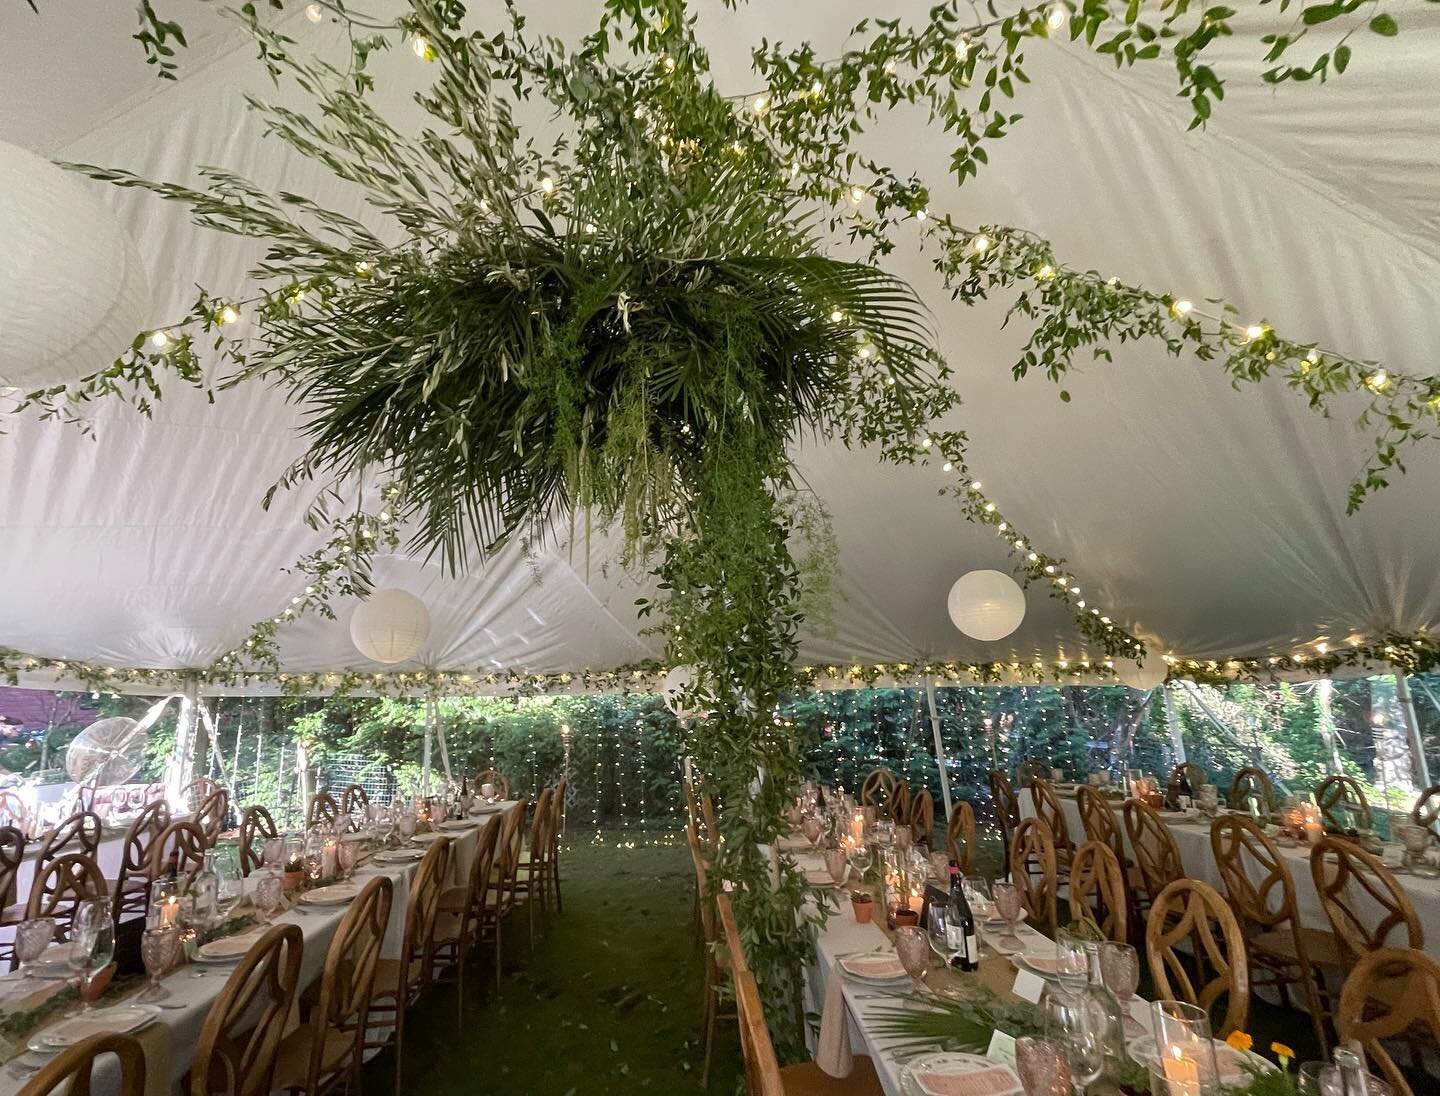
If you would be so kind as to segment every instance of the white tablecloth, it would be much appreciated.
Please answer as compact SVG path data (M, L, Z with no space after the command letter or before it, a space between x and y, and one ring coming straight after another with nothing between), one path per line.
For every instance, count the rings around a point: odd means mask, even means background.
M1212 853L1208 822L1182 822L1165 819L1181 855L1186 876L1205 882L1224 894L1225 889ZM1329 932L1330 924L1324 913L1311 874L1308 848L1299 846L1279 850L1289 870L1296 892L1297 907L1303 926ZM1399 875L1398 879L1415 907L1424 932L1425 951L1440 955L1440 881L1422 879L1412 875ZM1078 845L1087 839L1076 800L1063 792L1057 795L1065 816L1069 838ZM1035 815L1029 789L1020 791L1021 815L1027 818ZM1118 800L1111 803L1123 836L1122 803ZM1401 929L1390 940L1391 946L1407 946ZM1128 835L1124 841L1129 852Z
M219 995L232 967L201 967L208 972L201 978L192 977L197 967L184 966L165 979L163 984L172 993L171 1003L183 1003L183 1008L166 1008L157 1020L169 1029L172 1052L168 1065L173 1092L180 1094L179 1084L193 1061L193 1051L211 1005ZM300 976L301 990L321 975L327 950L348 907L306 909L304 913L293 910L276 918L277 923L296 923L301 927L304 939ZM400 957L409 884L417 864L385 866L371 864L355 877L362 884L380 872L390 877L395 888L383 951L387 958ZM492 814L477 816L473 828L445 833L454 841L454 879L466 879L477 850L480 831ZM114 1058L107 1059L96 1069L94 1096L110 1096L118 1090ZM0 1070L0 1096L11 1096L22 1088L27 1077L19 1077L8 1067ZM518 801L499 805L505 813L519 808ZM147 1060L147 1070L158 1065Z

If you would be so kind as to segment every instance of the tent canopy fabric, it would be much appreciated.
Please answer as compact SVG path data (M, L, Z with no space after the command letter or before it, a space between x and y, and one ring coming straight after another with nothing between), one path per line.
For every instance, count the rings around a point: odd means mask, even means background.
M1283 334L1426 376L1440 335L1440 119L1432 62L1440 48L1440 6L1405 8L1398 38L1358 38L1349 71L1325 84L1272 87L1259 80L1271 8L1240 17L1238 34L1213 48L1228 91L1207 130L1187 131L1190 115L1165 61L1129 71L1068 42L1030 47L1032 81L1017 106L1026 118L991 150L991 166L961 189L947 178L948 148L917 111L885 116L863 140L870 150L931 183L933 207L968 223L1017 223L1052 240L1062 261L1198 300L1222 296ZM1003 306L954 303L917 247L901 246L889 262L928 302L964 403L951 425L970 432L972 466L990 495L1033 543L1067 558L1088 600L1163 651L1199 658L1286 651L1440 624L1440 555L1434 548L1440 445L1407 453L1408 472L1348 517L1345 496L1372 443L1344 409L1324 420L1278 380L1234 390L1216 364L1168 357L1159 345L1133 344L1067 378L1068 404L1045 378L1011 379L1024 327L1002 328ZM263 511L261 495L299 452L298 409L256 384L222 394L213 405L176 384L147 420L119 402L96 407L94 438L61 423L8 418L0 442L0 647L121 667L203 667L242 641L252 623L286 607L304 580L286 569L321 541L300 519L310 498L293 491ZM120 166L153 178L194 182L196 166L214 163L372 220L352 192L260 131L241 94L277 95L243 35L199 0L168 0L192 39L175 83L157 81L133 42L130 5L6 5L0 12L0 138L51 157ZM946 593L957 576L976 568L1012 569L1000 536L969 524L938 490L950 478L939 470L880 466L874 454L813 440L795 454L802 479L832 514L840 564L830 628L806 629L803 662L1091 657L1065 608L1032 586L1025 623L1008 639L986 645L963 637L946 616ZM652 587L642 568L622 568L615 534L559 529L528 556L512 545L458 577L402 552L377 561L377 583L408 588L431 608L431 639L416 664L553 672L619 666L662 654L634 605ZM144 194L93 185L131 230L155 290L153 324L185 314L197 284L243 298L254 244L192 227L182 210ZM701 26L724 89L753 90L747 50L762 36L837 54L847 27L874 7L858 0L751 4L735 12L706 0ZM308 617L281 629L282 663L295 672L366 666L349 641L344 604L338 622ZM377 62L378 102L395 119L409 118L424 66L399 49ZM573 35L598 4L522 4L541 30ZM299 41L335 56L344 45L334 24L311 25L298 9L279 18ZM903 0L886 14L923 18L926 4Z

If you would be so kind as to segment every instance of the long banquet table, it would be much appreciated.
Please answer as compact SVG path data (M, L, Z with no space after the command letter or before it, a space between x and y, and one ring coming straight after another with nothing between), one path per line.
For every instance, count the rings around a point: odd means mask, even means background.
M1203 819L1190 821L1162 814L1180 853L1186 876L1207 883L1224 894L1225 889L1210 845L1210 824ZM1308 846L1280 848L1295 887L1297 907L1302 924L1306 927L1329 932L1330 928L1311 875ZM1440 880L1427 880L1407 873L1396 877L1414 906L1424 933L1425 951L1440 955ZM1078 845L1086 839L1074 790L1057 787L1057 795L1064 813L1069 838ZM1029 818L1035 814L1030 790L1020 791L1021 815ZM1110 802L1123 836L1124 829L1120 814L1123 804L1119 799ZM1391 945L1405 946L1405 940L1392 935ZM1366 899L1361 895L1354 895L1353 900L1360 904ZM1126 850L1130 852L1129 839L1125 836Z
M133 1033L146 1052L147 1096L181 1093L181 1083L193 1060L194 1048L210 1007L224 986L233 966L181 966L163 981L172 996L167 1004L182 1006L164 1008L155 1021ZM274 922L299 924L304 940L300 977L302 989L320 976L329 946L348 907L296 907L276 918ZM356 881L362 883L378 874L388 875L395 887L382 955L388 958L400 958L409 885L419 862L392 866L368 864L357 871ZM497 812L508 813L520 808L519 801L508 801L476 815L470 828L444 833L453 840L450 884L468 879L483 825ZM114 1058L105 1058L95 1072L94 1096L110 1096L119 1090ZM18 1093L30 1076L7 1066L0 1070L0 1096ZM13 976L0 977L0 1011L4 1008L5 991ZM200 970L204 977L193 977Z

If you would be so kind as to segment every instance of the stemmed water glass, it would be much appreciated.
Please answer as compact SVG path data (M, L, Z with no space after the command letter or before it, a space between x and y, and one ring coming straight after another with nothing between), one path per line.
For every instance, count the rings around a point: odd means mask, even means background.
M842 887L848 875L849 865L846 850L839 848L830 848L824 852L824 863L831 878L837 888Z
M217 876L216 923L223 923L239 905L244 896L244 883L231 856L222 860L217 858L215 870Z
M1105 1060L1103 1030L1095 1021L1084 995L1055 991L1052 986L1042 1000L1045 1035L1064 1049L1076 1091L1084 1092L1104 1071Z
M988 919L993 911L988 892L988 885L986 880L983 876L975 875L962 876L962 890L975 918L982 921Z
M1070 1096L1072 1089L1070 1066L1064 1048L1054 1039L1026 1036L1015 1040L1015 1056L1017 1070L1024 1092L1032 1096Z
M1088 979L1088 955L1086 946L1087 940L1065 929L1060 929L1056 934L1056 976L1061 985L1072 993L1085 985Z
M1107 941L1100 944L1100 963L1102 978L1105 986L1115 997L1121 1009L1124 1032L1127 1038L1137 1037L1145 1033L1146 1028L1131 1016L1130 1002L1138 988L1139 978L1139 964L1137 950L1129 944Z
M115 941L114 923L111 917L111 903L106 897L82 900L76 907L70 939L71 945L69 965L77 974L77 987L81 1001L81 1007L67 1015L83 1015L93 1010L88 991L95 974L109 965L113 956Z
M932 904L929 908L929 922L926 927L929 945L941 961L948 964L952 952L948 945L946 912L945 907L939 904Z
M42 917L23 921L16 927L15 940L15 951L17 960L21 967L23 981L34 978L32 963L40 957L54 938L56 927L55 919L51 917Z
M907 974L923 987L925 975L929 968L930 939L927 931L916 926L903 926L895 929L894 946L898 957Z
M416 832L417 820L417 815L413 809L407 807L400 812L397 822L398 829L404 843L408 845Z
M338 849L338 864L344 879L349 880L354 872L358 857L359 847L357 842L341 840Z
M802 824L802 834L810 843L812 852L818 849L819 842L823 832L823 826L820 818L814 814L806 817Z
M873 857L869 845L862 841L849 852L850 865L855 869L858 881L862 881L873 863Z
M1006 931L1000 940L1006 947L1016 951L1023 951L1025 945L1016 934L1016 926L1021 917L1023 906L1020 890L1013 882L997 881L992 885L992 893L997 913L1006 924Z
M286 839L282 836L276 836L265 841L262 847L262 862L264 867L275 872L283 871L286 851Z
M141 957L149 980L147 987L135 999L140 1002L153 1002L167 999L171 993L160 985L160 981L173 969L180 953L180 931L177 925L145 929L141 943Z
M283 896L283 885L279 875L273 871L261 874L258 878L252 900L266 923L270 922L281 905Z

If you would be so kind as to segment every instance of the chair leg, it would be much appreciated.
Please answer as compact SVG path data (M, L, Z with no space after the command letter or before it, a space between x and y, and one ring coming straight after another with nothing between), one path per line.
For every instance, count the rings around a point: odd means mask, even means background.
M561 895L559 859L558 850L553 862L553 877L557 913L563 912L563 903Z
M403 1041L404 1019L406 1010L405 989L403 984L407 979L403 973L399 980L402 984L396 1000L395 1055L394 1094L400 1096L403 1092L402 1078L403 1060Z
M501 922L499 906L497 905L494 919L495 923L494 952L495 976L497 996L501 989L502 967L501 942Z
M717 995L713 986L707 986L706 991L703 1018L704 1031L703 1042L704 1047L701 1082L701 1088L708 1088L708 1078L712 1055L715 1029L718 1017Z

